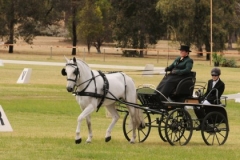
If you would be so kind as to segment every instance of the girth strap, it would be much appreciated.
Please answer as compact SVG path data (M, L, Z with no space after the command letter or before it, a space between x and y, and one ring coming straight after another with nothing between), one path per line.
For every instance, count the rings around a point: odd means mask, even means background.
M105 74L100 71L98 71L99 73L102 77L104 82L103 87L103 94L100 102L97 107L97 111L96 111L97 113L100 107L103 103L107 94L109 90L109 83L107 79Z

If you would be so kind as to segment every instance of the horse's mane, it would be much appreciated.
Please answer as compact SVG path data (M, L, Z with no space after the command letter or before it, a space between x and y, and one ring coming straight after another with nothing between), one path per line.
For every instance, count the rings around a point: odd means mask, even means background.
M88 64L82 60L80 59L76 59L79 61L80 61L88 67L90 68Z

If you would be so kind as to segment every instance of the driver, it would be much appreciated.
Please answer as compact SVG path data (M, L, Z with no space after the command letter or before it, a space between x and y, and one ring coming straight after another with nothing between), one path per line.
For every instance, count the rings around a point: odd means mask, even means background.
M173 91L176 87L179 82L183 79L190 76L193 65L193 60L189 57L189 53L192 52L189 50L189 46L183 45L181 45L179 51L180 49L180 56L175 59L173 63L169 66L165 68L165 72L170 71L170 73L165 75L165 76L159 84L156 90L160 91L163 95L167 98L171 95ZM161 100L163 101L167 100L165 98L161 96Z

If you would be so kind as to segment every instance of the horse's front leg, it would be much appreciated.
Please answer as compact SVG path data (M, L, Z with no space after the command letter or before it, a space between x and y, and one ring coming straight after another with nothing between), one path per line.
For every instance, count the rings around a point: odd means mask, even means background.
M91 143L92 137L93 137L92 133L91 122L91 115L88 115L86 118L86 122L88 127L88 131L89 135L88 133L88 139L86 141L87 143Z
M114 104L110 105L105 107L107 108L107 109L110 113L112 117L112 121L111 123L107 129L105 137L105 142L109 142L111 139L111 132L116 123L120 117L116 109L115 108Z
M77 144L81 143L81 139L82 141L80 133L80 128L82 120L91 114L95 109L92 104L89 104L78 117L77 122L78 122L77 126L76 131L75 143ZM92 132L90 136L87 137L92 137ZM91 125L91 122L88 122L90 123L86 123L89 124ZM90 120L88 117L87 119L90 121Z

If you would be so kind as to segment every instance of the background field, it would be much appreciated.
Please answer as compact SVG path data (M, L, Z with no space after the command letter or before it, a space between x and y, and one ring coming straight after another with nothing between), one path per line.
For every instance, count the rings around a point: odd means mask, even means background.
M240 155L239 151L240 143L240 124L239 120L240 110L240 103L236 103L232 100L228 101L227 108L230 130L229 136L227 142L222 146L206 146L201 137L200 132L194 131L193 136L188 146L178 147L171 146L167 143L161 141L156 128L153 128L148 139L143 143L129 144L124 137L122 130L122 121L124 114L121 114L121 118L113 130L112 135L112 140L108 143L104 142L105 131L111 119L105 117L105 109L101 108L98 113L94 112L92 116L92 124L94 137L91 145L84 142L87 138L87 128L84 122L82 126L82 134L83 142L79 146L74 143L76 124L76 119L80 113L80 109L72 95L65 90L66 80L60 73L62 67L52 66L24 65L14 64L4 64L0 69L0 102L13 128L14 132L0 132L0 160L7 160L17 159L21 160L56 159L68 160L79 159L83 160L98 159L143 159L228 159L239 159ZM58 52L55 51L49 54L49 48L43 46L33 51L29 51L30 46L20 46L15 48L16 54L8 54L5 48L0 48L0 59L8 59L38 61L59 62L64 62L63 54L70 58L71 49L67 48ZM135 66L144 66L148 63L153 64L157 67L163 67L167 65L166 55L162 54L157 62L157 56L150 56L146 58L125 58L115 54L108 55L104 61L103 55L92 53L85 56L85 62L92 64L111 64ZM224 94L240 93L239 80L239 68L221 68L222 72L221 79L225 82L226 86ZM212 67L208 62L192 54L194 61L194 69L197 73L197 81L202 81L206 82L210 77L210 71ZM162 78L162 75L156 75L152 77L143 77L137 72L132 72L126 71L135 81L136 86L145 83L150 83L157 85ZM33 68L30 84L15 84L23 68ZM83 52L79 52L76 58L83 58ZM44 39L45 44L51 44L52 40ZM172 53L169 62L170 63L177 53ZM54 44L63 43L59 40L55 39ZM238 60L239 56L236 54L232 55ZM111 68L103 70L113 70ZM66 43L61 44L66 46Z

